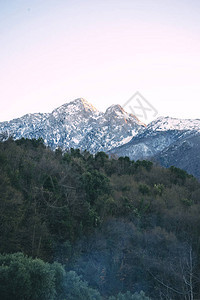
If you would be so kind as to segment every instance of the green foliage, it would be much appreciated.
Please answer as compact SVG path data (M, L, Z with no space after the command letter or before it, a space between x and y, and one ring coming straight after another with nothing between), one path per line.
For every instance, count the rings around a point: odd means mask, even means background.
M186 198L182 198L184 199L181 199L181 202L186 206L192 206L193 203L192 200Z
M157 195L162 196L164 189L165 188L163 184L154 184L154 193Z
M39 259L33 259L25 256L21 253L16 253L14 254L0 255L0 298L6 300L28 300L26 299L35 300L41 300L45 299L50 300L62 300L66 299L73 300L100 300L101 298L100 294L95 290L89 287L87 282L83 280L73 271L66 273L61 265L57 263L50 264L46 263Z
M22 300L24 299L41 300L43 299L52 300L56 298L56 284L59 280L63 281L64 277L64 271L60 265L52 265L45 263L41 260L37 259L32 259L25 256L21 253L14 254L0 255L0 298L7 300L17 299Z
M33 139L21 138L20 140L16 140L16 143L17 145L21 145L27 148L32 147L36 148L40 147L44 148L45 147L44 144L44 140L41 138L37 139Z
M150 171L152 169L153 165L154 164L150 161L142 160L143 161L138 160L137 162L136 160L135 167L136 169L139 168L143 167L144 168L148 171Z
M51 299L78 299L83 296L87 299L100 299L99 292L106 300L113 295L113 299L143 299L143 293L135 294L142 291L152 299L181 299L183 293L187 298L192 289L195 298L200 298L200 282L199 278L200 268L199 247L200 215L200 183L184 171L174 167L166 169L154 165L148 161L131 161L128 157L110 158L102 151L93 156L89 152L72 149L64 154L59 148L54 152L44 146L41 140L22 139L17 141L9 140L0 143L0 253L22 252L26 255L43 260L30 259L21 254L11 255L7 262L2 256L0 289L4 299L13 299L14 288L19 299L45 299L46 295ZM65 265L66 271L57 263L53 263L55 260ZM41 290L45 287L47 294L43 295ZM10 278L14 278L12 287ZM70 269L77 273L69 273ZM33 291L33 283L37 288ZM192 265L192 270L188 269Z
M66 295L66 299L71 300L101 300L101 296L100 295L97 291L89 287L87 282L82 280L80 276L79 276L73 271L69 271L71 272L68 272L65 279Z
M68 164L71 160L71 156L67 151L63 156L63 161L68 162Z
M131 294L129 291L124 294L120 293L115 297L113 296L109 297L109 299L107 300L150 300L150 298L145 296L145 294L142 290L140 293L135 292L137 293Z
M95 167L99 169L104 167L106 163L108 160L108 155L106 153L102 152L99 152L95 154Z
M81 156L80 149L75 149L71 148L70 153L72 157L80 158Z
M139 192L143 194L144 195L149 195L150 193L150 187L149 189L148 185L144 184L139 184Z
M82 175L82 179L83 187L86 193L88 202L92 204L93 204L98 197L104 194L108 194L110 193L109 180L105 175L101 173L96 170L95 170L91 172L86 172Z
M169 169L171 173L171 179L173 183L177 184L177 183L181 184L185 184L184 183L186 179L186 178L190 178L194 176L190 175L185 171L176 167L172 166Z

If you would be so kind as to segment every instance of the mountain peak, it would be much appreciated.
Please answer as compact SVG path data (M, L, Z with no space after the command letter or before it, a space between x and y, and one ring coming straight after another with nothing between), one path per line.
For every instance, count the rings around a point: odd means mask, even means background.
M120 146L128 141L140 131L143 127L133 115L126 113L120 105L113 105L107 109L105 113L99 111L91 104L83 98L78 98L70 102L66 103L55 109L54 109L52 113L44 114L29 114L21 118L5 123L0 123L0 130L4 133L7 129L14 139L16 139L23 137L28 138L43 138L46 144L53 149L60 147L64 150L71 148L71 147L76 148L86 149L92 153L109 150L114 147Z
M116 113L117 114L127 114L122 107L118 104L114 104L109 107L107 109L105 113L106 114Z
M107 109L105 113L105 116L114 116L112 115L123 118L124 120L131 119L135 119L135 122L139 125L144 126L142 127L146 127L146 125L139 120L135 115L128 113L118 104L114 104L107 108Z
M82 112L91 113L98 113L98 110L91 104L86 100L83 98L78 98L70 102L64 104L57 108L52 112L54 116L58 113L60 114L60 113L68 115L72 115L77 114Z
M69 103L70 104L72 104L80 106L86 111L90 111L97 112L99 111L90 103L85 99L83 98L78 98L74 100Z

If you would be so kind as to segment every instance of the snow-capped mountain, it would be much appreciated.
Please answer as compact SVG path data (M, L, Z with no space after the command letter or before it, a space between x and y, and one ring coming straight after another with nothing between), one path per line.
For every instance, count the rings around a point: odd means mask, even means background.
M95 108L83 98L79 98L57 108L50 113L28 114L20 118L5 122L0 123L0 139L7 138L8 134L15 139L23 138L38 138L42 137L47 145L54 149L59 147L65 150L72 148L78 148L83 150L87 150L94 154L99 151L103 151L118 156L129 156L132 160L145 159L150 159L158 161L162 165L167 167L174 165L185 170L199 178L200 178L200 119L188 120L165 117L160 117L155 120L146 126L139 121L134 115L128 113L119 105L112 105L104 113L99 111Z
M20 118L9 121L0 123L0 133L7 132L15 139L23 138L43 138L46 145L50 146L53 150L59 147L64 150L72 147L90 151L91 153L95 153L99 151L107 151L115 147L122 145L132 139L132 137L145 127L134 115L126 113L120 105L113 105L107 109L105 113L99 111L83 98L79 98L69 103L67 103L57 108L50 113L28 114Z
M175 142L180 139L185 139L189 136L193 135L197 135L200 131L200 119L192 120L188 119L180 119L165 117L159 117L142 130L128 143L110 151L111 152L116 154L119 156L128 156L133 159L137 160L143 158L148 158L157 154L174 143Z
M119 147L113 149L108 153L112 153L118 156L128 156L132 159L136 160L141 159L152 159L160 162L162 166L168 167L172 165L184 169L195 176L200 178L200 123L199 119L192 120L188 119L181 119L165 117L159 117L142 130L129 142Z
M200 119L182 119L166 117L159 117L148 125L146 129L153 131L165 131L169 130L188 131L196 131L200 132Z

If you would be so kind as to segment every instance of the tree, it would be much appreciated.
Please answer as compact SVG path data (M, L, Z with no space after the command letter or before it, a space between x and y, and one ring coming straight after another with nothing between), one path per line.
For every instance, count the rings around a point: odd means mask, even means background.
M95 154L95 167L98 169L103 168L108 160L108 155L106 153L102 152L99 152Z
M66 291L66 299L69 300L101 300L101 297L98 291L89 287L87 282L82 280L81 277L76 274L77 273L73 271L69 271L66 275L65 283Z
M16 253L14 254L0 255L0 299L9 300L41 300L45 299L48 300L52 300L56 299L56 284L58 281L58 274L59 276L59 280L63 281L65 273L61 265L51 265L46 263L39 259L33 259L23 255L22 253Z
M113 296L109 297L109 300L150 300L150 298L144 295L146 294L142 291L139 293L135 292L137 293L131 294L129 291L124 294L120 293L116 296L117 297Z
M83 187L85 190L87 197L88 203L89 201L92 205L94 203L98 196L100 196L104 194L109 194L110 192L109 180L105 175L101 173L96 170L95 170L91 172L86 172L82 175L82 179Z

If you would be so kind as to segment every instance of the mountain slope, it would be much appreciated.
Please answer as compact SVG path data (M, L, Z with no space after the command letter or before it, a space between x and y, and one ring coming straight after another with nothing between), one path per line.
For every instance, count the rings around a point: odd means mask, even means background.
M200 179L200 134L196 134L198 135L191 135L184 139L181 139L171 145L159 153L160 154L155 155L154 159L159 162L162 166L166 167L170 167L172 165L185 170L190 174L192 174L196 177Z
M52 113L40 114L28 114L20 118L5 122L0 123L0 132L9 132L9 135L16 139L23 138L43 138L46 145L50 146L53 150L59 147L64 150L72 147L90 151L91 153L95 153L99 151L107 151L113 148L121 145L125 143L138 133L144 126L136 117L131 114L126 113L119 105L113 105L107 109L105 113L100 112L84 99L82 97L55 109Z
M200 133L200 120L184 120L166 117L161 117L150 123L145 129L140 132L128 143L114 149L109 152L118 156L128 156L132 159L136 160L141 159L152 159L160 162L162 166L168 167L172 165L184 169L188 172L200 178L200 159L199 155L200 145L199 141Z

